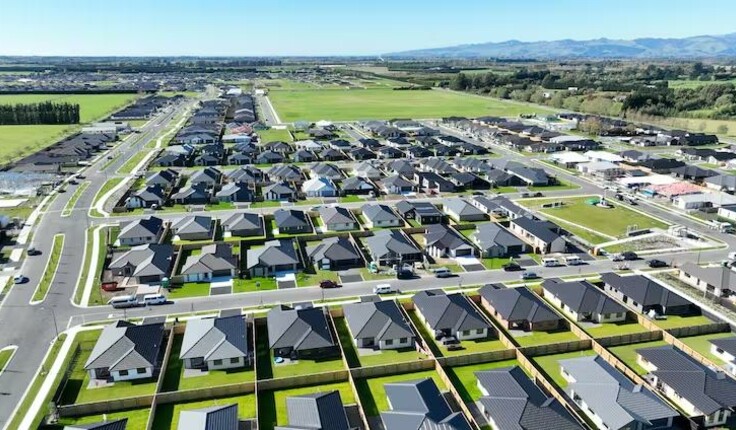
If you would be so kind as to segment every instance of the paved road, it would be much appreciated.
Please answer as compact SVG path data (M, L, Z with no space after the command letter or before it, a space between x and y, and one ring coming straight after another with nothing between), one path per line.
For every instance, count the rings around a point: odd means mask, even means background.
M0 402L0 428L6 424L13 410L38 370L49 344L59 330L64 330L68 325L119 317L122 313L106 308L83 308L72 305L71 300L81 271L84 249L84 233L91 224L132 219L142 216L129 216L104 219L88 217L86 209L91 206L96 193L108 178L115 176L115 172L133 154L171 124L173 120L185 107L181 106L144 125L141 133L131 136L111 152L123 154L102 170L108 160L104 157L88 169L86 175L91 184L80 196L72 217L60 217L61 212L73 193L72 189L58 196L46 211L34 231L33 246L42 251L44 255L27 259L21 271L32 279L29 284L13 287L0 308L0 333L0 346L18 345L19 349L9 367L0 377L0 385L3 396ZM128 310L127 317L150 316L238 307L247 307L285 302L351 297L370 293L373 287L381 280L347 284L338 290L321 290L316 287L267 291L235 295L182 299L171 305L156 308ZM439 279L430 276L395 283L404 291L511 281L519 280L519 274L500 271L465 272L458 277ZM64 233L66 238L56 278L47 298L40 305L30 306L29 302L46 265L53 238L55 233ZM648 212L672 223L684 225L693 230L703 231L732 247L736 247L736 239L732 236L707 230L702 223L673 211L643 202ZM534 269L542 277L552 277L604 272L612 269L613 263L606 260L595 260L584 266ZM570 182L580 185L581 189L549 192L544 194L565 196L603 193L601 186L562 171L555 171L556 175ZM720 249L700 252L700 261L716 261L724 258L727 251ZM506 158L529 162L529 157L494 146L493 150ZM681 262L685 259L695 260L696 253L680 253L662 256L667 261ZM206 212L210 215L225 216L235 211ZM641 268L644 261L632 263L631 268ZM163 218L178 217L182 214L161 214ZM362 203L345 203L345 207L357 207ZM261 213L269 213L277 208L262 208ZM442 129L448 134L462 135L447 129ZM468 139L482 145L489 144Z

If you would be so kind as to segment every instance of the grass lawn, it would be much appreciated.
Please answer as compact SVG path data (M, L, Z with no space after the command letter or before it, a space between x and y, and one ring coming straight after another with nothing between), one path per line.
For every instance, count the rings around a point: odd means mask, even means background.
M263 201L261 202L254 202L250 204L250 208L261 208L276 207L280 207L282 202L278 201Z
M421 360L429 357L427 355L419 352L414 348L406 348L394 350L383 350L379 352L366 355L359 355L349 331L345 318L336 318L334 320L339 338L349 365L352 368L361 366L364 367Z
M300 272L296 275L297 286L302 287L307 287L319 285L319 282L323 280L331 280L339 283L339 277L337 271L325 270L317 270L315 274Z
M502 269L502 266L512 261L513 259L506 257L502 257L498 258L484 258L480 261L487 270L493 270Z
M50 101L58 103L80 104L80 123L86 123L98 120L123 107L138 98L138 94L21 94L16 95L0 95L0 105L24 104Z
M174 337L171 354L168 362L162 389L164 391L179 391L233 384L244 382L251 382L255 380L255 370L251 367L247 367L229 370L210 370L207 375L195 377L184 378L184 370L183 361L179 359L184 334L179 334Z
M583 329L591 336L595 338L602 338L620 335L624 335L638 333L648 331L645 327L635 322L624 322L620 323L603 323L596 327L588 328Z
M151 151L147 151L143 150L142 151L138 151L131 156L117 171L118 174L127 174L131 173L134 169Z
M7 162L21 157L37 151L46 147L75 131L79 127L75 125L2 125L0 128L0 161Z
M63 234L58 234L54 236L50 257L42 278L39 283L38 286L33 295L32 301L41 301L45 299L58 268L61 254L63 248L65 237Z
M342 121L369 119L412 118L436 118L453 115L474 117L483 115L506 116L517 116L522 113L552 113L549 109L527 106L491 98L473 96L454 92L437 90L421 91L396 91L389 89L309 90L273 91L268 95L282 121L289 122L304 120L316 121L322 119Z
M99 249L102 251L98 253L98 259L96 263L94 277L95 275L92 291L89 300L89 305L103 305L105 302L102 296L101 283L101 275L103 268L106 255L106 252L103 251L107 249L108 241L108 231L111 227L102 228L98 233L99 238ZM79 298L77 299L75 293L75 300L81 300L82 287L78 286L78 290ZM111 234L109 238L113 243L116 238L117 234ZM92 236L90 234L88 240L89 247L86 249L91 250L91 244ZM89 271L89 266L83 266L82 273ZM87 255L91 258L91 251L88 251ZM80 282L85 282L81 277ZM118 227L112 227L113 231Z
M339 202L344 203L349 203L360 202L364 201L364 199L357 195L350 195L342 197L339 198Z
M559 180L559 184L555 185L541 186L534 186L528 187L529 190L534 192L538 191L542 192L547 191L555 191L568 190L579 189L579 186L565 181Z
M667 224L645 215L634 211L618 203L614 203L614 207L607 209L589 205L585 202L591 197L579 197L564 199L536 199L520 200L516 203L538 210L542 213L594 230L606 235L618 237L626 234L627 226L635 225L639 228L655 228L667 229ZM560 201L565 203L561 208L541 208L542 203L550 203Z
M701 315L695 316L687 316L667 315L666 320L654 320L653 323L663 329L686 327L701 325L711 324L714 322L706 317Z
M616 356L639 375L646 375L648 372L636 363L636 357L637 355L636 350L644 348L663 346L668 345L664 340L658 341L639 343L619 346L608 348L608 350Z
M286 406L286 398L296 396L338 390L342 401L343 405L350 405L356 403L352 390L348 382L337 383L283 390L263 392L259 392L259 404L258 417L260 430L270 430L277 426L284 426L288 424L288 418ZM298 425L301 423L289 423L293 425Z
M431 377L442 392L448 389L437 373L433 370L428 370L419 372L407 373L383 377L355 380L356 389L359 394L366 416L377 416L382 412L390 410L387 399L384 386L385 384L418 380Z
M424 339L432 350L435 356L451 356L464 355L482 352L498 351L508 349L499 339L490 337L485 339L471 340L465 340L461 341L462 349L450 351L445 347L439 344L429 332L426 327L418 318L415 311L409 311L408 313L412 321L417 328Z
M233 284L233 293L256 292L254 291L272 290L277 288L277 282L275 278L255 278L251 279L234 279Z
M517 336L512 336L521 347L558 343L562 343L580 340L575 334L568 330L558 331L552 331L554 332L534 331L531 335Z
M276 141L291 142L292 140L291 135L287 129L281 129L271 128L267 130L260 130L256 131L256 132L260 138L260 144L262 144Z
M560 387L565 389L567 383L561 374L558 361L568 359L586 356L591 356L596 355L595 350L590 350L576 351L574 352L533 357L532 359L543 371L548 377L548 379L552 381Z
M107 180L103 185L98 191L95 196L92 203L93 209L100 200L103 196L115 187L125 179L123 178L112 178ZM94 208L93 211L93 216L101 216Z
M391 275L387 273L383 272L376 273L372 273L366 268L361 268L360 271L364 281L377 280L385 280L396 279L395 275Z
M191 282L173 286L171 287L166 296L172 299L190 297L197 297L208 296L210 292L210 283L206 282Z
M256 418L255 404L256 404L255 393L231 397L217 398L184 403L168 404L159 404L157 407L152 427L153 430L174 430L178 428L180 415L181 411L198 409L216 406L220 406L229 405L234 403L238 405L238 416L240 420L251 419ZM139 429L145 428L145 425L141 427L133 426L133 428L129 424L128 428Z
M76 203L79 199L84 191L92 182L86 181L78 185L75 190L71 197L65 206L62 212L62 216L67 216L71 215Z
M682 342L716 364L721 365L725 364L724 361L710 352L711 345L710 341L712 340L732 337L735 335L731 332L725 332L721 333L717 333L699 336L678 338Z
M474 372L497 369L506 367L519 366L517 359L508 360L486 363L464 366L447 368L446 371L455 388L457 389L464 402L469 403L473 403L481 398L482 394L477 386L477 379Z
M52 429L57 430L61 430L66 426L98 423L104 421L113 421L124 418L128 418L127 424L127 428L134 429L145 429L148 422L150 412L150 408L143 408L141 409L134 409L112 412L96 415L91 415L79 417L71 417L61 418L57 424L52 426L44 426L43 429L48 430Z
M135 381L116 382L109 386L91 389L87 388L90 381L89 375L84 366L102 330L93 330L79 333L74 341L80 343L81 351L78 357L72 362L73 366L70 370L68 380L61 395L61 404L83 403L152 394L156 387L156 379L150 379Z
M9 362L15 351L14 349L3 349L5 350L0 350L0 374L3 371Z

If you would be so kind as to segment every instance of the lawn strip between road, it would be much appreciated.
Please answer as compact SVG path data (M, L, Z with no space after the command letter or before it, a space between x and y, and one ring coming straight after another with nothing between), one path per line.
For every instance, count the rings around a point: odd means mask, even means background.
M56 234L54 238L51 251L47 265L43 275L34 294L30 303L35 304L42 302L46 297L56 274L58 268L65 237L63 234Z

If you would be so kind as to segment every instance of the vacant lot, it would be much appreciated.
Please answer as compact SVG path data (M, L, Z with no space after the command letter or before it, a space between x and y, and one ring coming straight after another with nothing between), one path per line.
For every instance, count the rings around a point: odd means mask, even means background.
M418 118L437 118L447 116L480 116L484 115L507 116L517 116L522 113L548 113L552 111L538 107L531 107L495 99L462 94L446 91L400 91L374 88L370 89L336 90L317 90L271 91L269 96L281 119L287 122L302 120L316 121L322 119L341 121L371 119L387 119L399 117Z
M0 105L38 103L47 101L72 103L80 105L80 122L85 123L94 121L100 119L133 101L138 97L136 94L26 94L22 95L0 95Z
M547 215L561 219L612 237L618 237L626 234L628 226L635 225L639 228L655 228L667 229L666 224L648 216L634 211L622 205L615 203L613 208L602 208L585 203L591 197L581 197L568 199L541 199L519 200L521 205L537 210ZM544 203L564 202L563 206L555 208L541 208Z

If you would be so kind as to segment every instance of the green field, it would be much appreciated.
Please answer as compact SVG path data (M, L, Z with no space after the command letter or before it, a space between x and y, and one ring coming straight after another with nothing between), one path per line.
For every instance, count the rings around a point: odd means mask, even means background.
M72 103L80 105L80 123L86 123L98 120L119 109L130 103L138 97L136 94L24 94L22 95L0 95L0 105L19 104L38 103L47 101Z
M304 120L316 121L322 119L342 121L370 119L411 118L437 118L447 116L480 116L484 115L505 116L517 116L522 113L551 113L551 110L540 107L533 107L494 99L438 90L422 91L396 91L388 89L374 89L332 90L318 90L270 91L269 96L282 121L289 122Z

